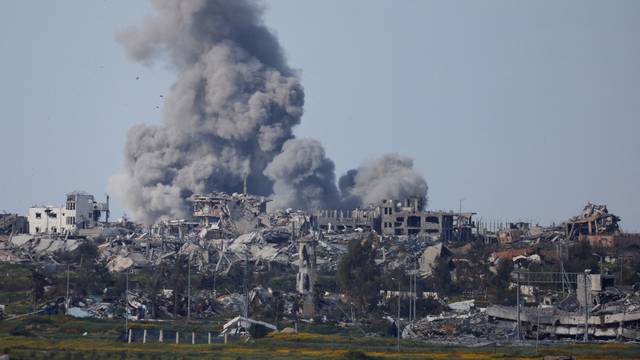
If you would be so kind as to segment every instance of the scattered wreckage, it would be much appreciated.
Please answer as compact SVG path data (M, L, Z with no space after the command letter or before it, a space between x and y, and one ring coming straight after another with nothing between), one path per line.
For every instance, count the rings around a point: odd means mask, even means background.
M0 260L7 262L60 262L57 255L77 249L84 239L97 241L99 259L113 273L128 273L184 258L199 271L225 276L250 262L254 271L269 271L274 269L287 273L298 271L300 261L299 240L313 236L316 259L314 264L319 270L334 272L340 259L347 251L349 242L362 237L369 228L356 226L336 230L329 224L326 232L319 234L316 217L308 212L290 209L266 213L267 199L250 195L215 193L191 196L195 221L184 219L165 220L151 227L145 227L124 221L85 232L83 237L11 234L6 241L0 243ZM587 332L594 339L640 340L640 304L637 293L622 292L618 295L610 289L601 293L602 302L590 307L585 327L584 312L580 306L548 305L537 308L520 308L494 305L486 308L477 308L474 299L450 303L443 313L400 323L402 337L430 341L480 343L485 341L516 339L519 329L522 337L572 338ZM300 313L300 296L295 292L275 295L272 289L256 286L241 294L237 292L193 291L188 300L184 294L174 294L172 289L164 289L153 299L141 289L128 290L125 306L124 297L74 299L65 310L64 301L45 305L49 311L61 308L71 316L107 319L125 316L131 320L149 319L153 317L172 318L185 315L179 310L191 304L194 318L230 317L239 314L224 325L223 334L245 333L252 327L260 327L267 331L277 331L275 325L249 318L245 309L268 307L276 297L283 303L283 314L293 317ZM500 261L509 259L519 269L544 262L544 256L536 251L536 244L561 244L587 229L601 235L617 230L617 217L608 213L606 208L589 204L581 215L570 220L570 231L555 226L546 228L518 223L494 233L480 232L477 238L490 244L493 238L503 249L490 254L489 263L494 266ZM380 238L377 244L379 256L376 263L389 269L414 269L412 273L424 279L430 277L440 259L450 260L455 257L454 250L430 237L398 235ZM321 300L326 309L340 309L339 321L350 317L340 308L345 296L325 292ZM436 292L425 297L442 302ZM535 298L532 290L530 295L523 284L523 294ZM331 316L330 311L324 310L316 315ZM363 215L355 218L370 220Z

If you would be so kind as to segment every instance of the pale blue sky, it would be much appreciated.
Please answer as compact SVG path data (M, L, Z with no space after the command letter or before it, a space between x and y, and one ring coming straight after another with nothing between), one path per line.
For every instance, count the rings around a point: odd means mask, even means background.
M482 218L558 222L578 213L586 201L608 203L609 209L622 217L625 230L640 230L640 120L640 2L636 1L323 1L271 0L265 22L277 33L293 67L301 69L306 95L305 117L296 134L319 139L336 164L338 175L365 159L392 151L412 156L429 183L430 208L457 209L459 198L465 198L463 209L477 211ZM159 94L166 94L175 77L162 65L147 69L128 60L112 34L151 13L147 1L81 0L42 1L8 0L0 3L0 116L2 120L0 188L0 210L23 213L34 203L62 204L66 192L80 188L103 198L108 178L121 167L126 130L137 122L157 123L163 106Z

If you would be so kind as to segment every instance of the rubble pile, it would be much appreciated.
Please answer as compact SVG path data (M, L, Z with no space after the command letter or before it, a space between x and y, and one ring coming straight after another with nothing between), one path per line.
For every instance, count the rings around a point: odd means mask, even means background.
M270 226L270 222L266 212L266 206L268 201L265 198L246 194L237 194L239 193L228 194L220 192L216 192L205 195L195 194L190 199L193 205L193 216L202 220L201 238L211 236L218 237L226 235L229 236L236 236L253 230Z
M0 250L0 257L2 261L15 263L20 262L47 260L57 263L54 255L64 252L70 252L76 249L80 245L80 240L46 236L39 237L26 234L12 235L2 246Z
M502 327L490 324L486 315L483 310L474 310L466 313L447 312L436 316L428 316L406 326L402 334L403 338L442 342L461 343L469 344L478 343L490 340L505 340L514 335L514 327Z

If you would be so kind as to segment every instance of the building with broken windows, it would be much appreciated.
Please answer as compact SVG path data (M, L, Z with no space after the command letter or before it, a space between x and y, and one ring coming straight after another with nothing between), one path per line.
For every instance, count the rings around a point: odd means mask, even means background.
M386 236L411 235L427 235L437 240L448 242L456 240L464 241L468 241L472 239L475 226L472 220L472 218L475 213L469 212L424 211L422 210L423 206L422 199L414 198L410 198L400 201L391 199L382 201L381 207L381 234Z
M457 240L466 241L473 240L475 226L472 217L476 214L472 212L434 211L423 211L423 200L418 198L408 198L403 200L387 199L376 205L372 205L365 209L341 210L332 209L315 211L315 215L319 228L324 231L370 231L374 230L384 236L427 236L435 240L448 242Z
M191 196L190 200L192 204L192 214L194 218L199 220L201 228L208 233L208 237L219 238L226 238L236 236L251 231L255 229L267 227L269 220L266 214L268 199L263 197L237 193L231 194L220 192L216 192L208 194L195 194Z
M109 203L108 196L106 202L102 203L95 200L94 196L85 192L75 191L66 195L66 200L65 205L60 207L50 206L34 206L29 208L27 216L29 227L29 233L33 235L40 234L70 234L74 233L79 229L87 229L95 227L101 220L103 214L105 215L103 220L108 221L109 211Z
M319 228L324 231L353 231L357 229L364 231L370 231L375 229L379 229L380 219L380 211L379 207L372 207L365 209L341 210L333 209L316 211L315 215Z

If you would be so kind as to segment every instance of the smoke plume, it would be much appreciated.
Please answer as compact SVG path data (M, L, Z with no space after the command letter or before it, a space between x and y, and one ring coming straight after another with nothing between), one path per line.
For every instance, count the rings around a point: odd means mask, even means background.
M324 150L319 141L312 139L294 139L286 142L283 147L282 153L275 157L263 172L274 182L274 201L271 205L275 208L296 208L311 209L339 207L339 194L335 184L335 167L333 161L327 158Z
M116 35L117 39L125 48L130 58L145 65L151 65L158 61L167 62L177 73L176 81L166 98L161 123L157 125L136 125L129 130L124 153L125 163L122 171L110 179L109 186L133 220L149 224L161 219L189 217L189 207L186 199L192 194L216 191L241 192L246 178L249 193L273 197L272 208L314 208L335 207L350 208L369 204L384 198L400 198L406 196L426 197L427 184L413 168L412 159L397 155L387 155L349 172L339 180L340 192L336 186L334 164L326 155L320 143L311 139L294 139L293 129L300 121L303 113L304 91L297 75L288 65L279 42L262 22L263 8L260 3L249 0L153 0L155 14L139 25Z
M426 206L428 186L422 175L413 168L413 159L397 154L387 154L379 158L364 163L357 169L350 170L340 178L339 184L345 207L357 207L377 203L384 199L402 199L408 197L418 197L423 199Z
M177 71L177 80L166 100L162 122L160 126L137 125L129 131L125 151L125 166L122 172L110 179L110 187L134 220L149 223L162 218L184 217L189 213L186 200L192 193L216 191L241 192L245 175L251 193L268 196L272 191L272 182L262 173L266 166L280 152L285 141L293 138L292 127L299 123L303 112L304 92L297 76L287 65L278 41L262 22L262 7L254 1L157 0L153 2L156 13L139 27L134 27L117 35L118 41L123 44L131 58L144 64L150 64L157 60L167 60Z

